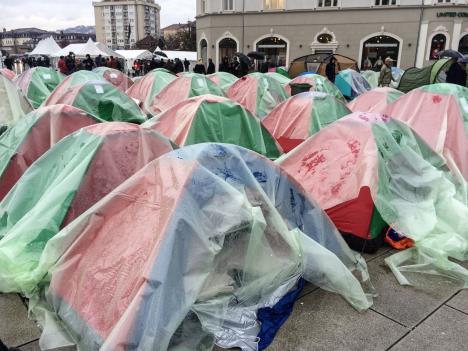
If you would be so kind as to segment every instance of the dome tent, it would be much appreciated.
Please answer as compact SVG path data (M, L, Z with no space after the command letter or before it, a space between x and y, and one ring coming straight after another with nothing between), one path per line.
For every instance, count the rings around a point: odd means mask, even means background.
M379 86L379 82L380 72L378 72L371 70L364 70L366 71L361 71L361 75L366 79L372 89L378 88Z
M140 79L136 81L134 85L127 90L127 95L139 103L140 106L145 113L150 114L154 98L169 84L173 81L177 79L177 77L168 71L161 69L157 69L150 72Z
M222 89L224 93L227 93L228 89L236 82L238 78L234 75L230 73L226 72L216 72L208 76L208 78L216 84Z
M364 245L371 250L376 249L382 241L383 230L393 221L385 222L375 204L380 200L380 196L385 196L392 185L388 182L393 172L398 170L382 168L387 161L382 154L382 148L393 139L387 140L389 138L397 138L392 142L397 150L410 149L423 162L434 162L435 166L440 166L441 159L407 126L384 115L357 112L334 123L313 136L290 153L281 162L282 168L297 180L328 214L339 230L352 239L359 238L358 243ZM401 163L407 162L403 153Z
M92 70L97 74L117 88L122 91L125 92L133 85L133 81L127 76L123 73L118 70L106 67L99 67Z
M346 102L346 100L343 96L339 89L331 82L325 77L321 75L309 73L309 74L300 75L291 81L290 84L307 84L311 85L311 91L322 92L329 94L333 96L337 99ZM286 87L286 91L291 94L291 88L289 84Z
M468 181L468 89L456 85L445 83L424 86L414 90L399 98L386 109L385 113L407 124L420 135L433 150L440 154L444 155L448 165L454 174L460 172L463 178Z
M262 125L259 119L254 116L241 105L226 98L212 95L204 95L183 101L145 123L143 126L150 128L164 135L180 146L184 146L208 142L218 142L242 146L259 153L271 159L277 159L282 153L280 149L276 144L274 139Z
M3 75L9 79L13 81L16 76L16 74L15 72L4 67L5 68L0 68L0 75Z
M57 86L56 90L65 90L73 87L79 85L83 84L90 81L106 81L106 79L102 76L93 71L81 70L75 72L68 76Z
M33 164L28 169L0 204L0 280L0 292L14 291L31 292L40 277L35 270L46 242L67 225L149 162L172 149L170 142L156 132L143 129L136 125L120 122L112 122L89 126L64 138Z
M332 96L325 93L311 92L306 92L294 96L279 105L263 119L262 123L270 132L286 153L292 150L306 140L306 139L331 123L351 113L351 112L343 103Z
M184 148L155 160L49 242L46 252L50 263L58 262L49 271L50 285L45 295L55 317L47 321L58 321L58 328L46 324L44 333L51 339L58 337L48 333L51 329L67 331L79 348L87 349L126 348L161 350L182 347L187 350L211 350L213 343L225 348L240 346L247 349L264 349L261 325L257 319L257 310L271 306L294 287L301 276L314 282L319 286L341 294L358 309L369 307L369 302L357 280L349 270L362 277L367 274L364 262L348 248L321 210L295 186L275 164L245 149L233 146L214 144L203 144ZM133 241L136 228L139 240ZM98 221L93 212L106 221ZM120 289L107 289L117 285Z
M34 110L28 100L18 88L6 77L0 74L0 134L7 128L13 125L27 113Z
M336 54L331 55L327 53L319 53L302 56L298 58L291 62L289 69L289 76L294 79L302 73L306 72L315 73L325 76L326 66L332 56L337 60L339 69L344 70L349 69L358 70L358 66L357 61L351 58L342 55Z
M88 81L84 83L72 85L71 80L69 86L63 84L55 90L45 102L44 105L47 106L58 104L67 104L81 109L93 116L103 121L122 121L136 123L142 123L146 120L146 116L136 103L124 93L117 89L110 83L100 80L101 81Z
M25 71L14 80L15 84L20 88L31 103L34 108L38 108L49 96L64 78L62 74L51 68L41 67L35 67Z
M346 99L351 100L364 93L372 89L366 79L359 73L351 69L347 69L338 73L335 80L335 84L341 92Z
M272 77L262 73L252 73L239 79L232 85L228 91L227 96L231 99L241 104L258 117L263 118L275 108L279 104L287 99L289 95L280 83Z
M348 106L349 109L354 112L366 112L385 113L389 105L395 101L399 98L405 94L395 89L387 87L382 88L376 88L365 93L361 95L349 103Z
M291 81L291 79L284 75L276 72L269 72L265 74L275 79L281 84L284 86L288 85Z
M83 111L68 105L53 105L49 107L42 107L28 114L20 120L1 137L0 148L0 202L4 197L27 169L33 163L56 143L64 137L82 128L100 122Z
M188 73L183 76L178 78L167 85L154 99L150 107L150 111L155 114L165 111L172 107L181 101L192 97L211 94L212 95L225 96L221 88L214 83L207 77L204 75L193 73Z

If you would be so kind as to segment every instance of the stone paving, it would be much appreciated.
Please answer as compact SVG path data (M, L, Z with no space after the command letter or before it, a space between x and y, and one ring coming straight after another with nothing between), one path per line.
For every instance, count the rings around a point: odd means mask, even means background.
M383 261L385 257L392 254L391 249L381 249L377 255L365 255L373 283L379 295L374 301L374 305L369 311L362 313L357 312L340 297L310 285L306 287L295 306L293 314L280 331L275 341L268 350L273 351L295 350L299 351L320 350L351 350L362 351L367 350L378 351L382 350L401 351L468 351L468 292L448 279L434 277L428 278L421 278L418 287L404 287L399 285ZM38 340L41 332L36 325L27 319L27 307L18 295L0 295L0 337L8 346L15 346L25 351L39 351Z

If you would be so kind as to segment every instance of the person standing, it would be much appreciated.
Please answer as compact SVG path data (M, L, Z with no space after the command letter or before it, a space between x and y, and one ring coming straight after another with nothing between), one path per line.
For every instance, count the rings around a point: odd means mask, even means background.
M59 60L58 61L58 68L59 72L65 75L68 75L68 71L64 56L60 56Z
M465 87L467 84L467 77L466 64L464 61L468 59L460 59L452 64L447 72L447 75L446 82L458 85Z
M329 62L326 66L326 72L325 72L328 79L333 83L335 83L335 81L337 70L337 61L335 57L333 56L332 56L329 61Z
M13 71L13 59L8 55L10 54L7 54L5 60L4 59L4 63L6 67L6 68L12 71Z
M97 67L101 67L102 65L102 61L103 59L101 54L99 54L95 59L95 66Z
M205 65L203 63L202 59L199 59L193 70L194 73L203 74L205 75L206 73Z
M190 70L190 62L185 58L183 62L184 66L185 72L189 72Z
M208 75L211 74L215 73L215 66L211 58L209 58L208 63L207 73Z
M374 70L377 72L381 71L381 70L384 65L384 61L382 61L382 57L380 55L374 64Z
M393 79L392 72L393 60L389 57L387 57L384 62L384 64L381 69L378 83L380 87L389 87Z
M83 62L84 69L90 71L93 69L94 65L94 63L89 54L88 55L87 53L86 58Z
M175 73L177 74L183 72L184 72L184 66L182 62L179 58L176 58L175 61Z
M76 67L75 62L75 58L72 52L69 52L68 56L65 58L65 62L67 67L67 70L68 74L71 74L75 72Z
M230 72L238 77L240 77L239 66L240 64L236 56L234 56L230 66Z

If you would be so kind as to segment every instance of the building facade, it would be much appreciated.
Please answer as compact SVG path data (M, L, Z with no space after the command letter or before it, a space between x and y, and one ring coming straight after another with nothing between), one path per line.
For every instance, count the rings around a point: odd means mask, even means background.
M378 58L392 57L399 67L406 69L415 66L421 67L430 63L439 51L446 49L454 49L468 54L468 0L197 0L197 54L203 59L212 58L218 65L222 57L230 56L237 51L243 52L258 51L263 52L278 65L286 65L296 58L315 53L336 53L356 59L361 66L365 61L374 63Z
M98 41L114 49L129 49L134 47L137 42L150 35L159 39L160 33L160 6L153 0L103 0L101 1L93 2L95 16L96 36Z
M72 33L56 32L52 32L36 28L20 28L11 30L7 30L4 28L0 35L0 49L3 53L23 55L33 50L39 41L48 37L52 36L59 46L63 47L69 44L80 43L86 43L90 38L95 40L95 34Z

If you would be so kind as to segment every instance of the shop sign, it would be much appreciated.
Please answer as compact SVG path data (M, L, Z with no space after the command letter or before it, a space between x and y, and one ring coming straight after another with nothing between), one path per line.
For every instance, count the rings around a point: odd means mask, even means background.
M437 12L437 17L455 17L468 18L468 12L439 12L438 14Z

